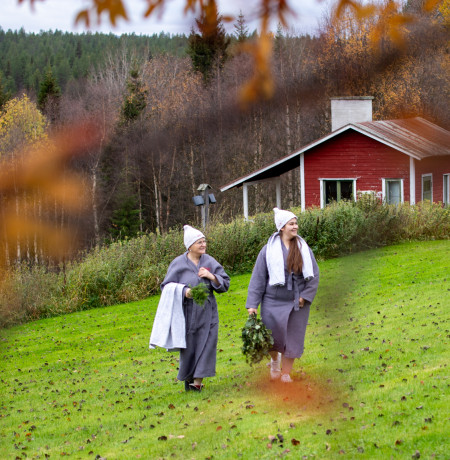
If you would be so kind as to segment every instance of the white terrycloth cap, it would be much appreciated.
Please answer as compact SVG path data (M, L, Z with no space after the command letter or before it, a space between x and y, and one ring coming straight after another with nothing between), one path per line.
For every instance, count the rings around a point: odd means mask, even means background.
M188 248L198 240L202 238L205 238L204 234L198 230L188 225L184 225L184 244L187 250Z
M280 210L279 208L275 207L273 210L275 214L274 215L275 224L278 231L285 226L287 222L294 218L297 218L297 216L291 212L286 210Z

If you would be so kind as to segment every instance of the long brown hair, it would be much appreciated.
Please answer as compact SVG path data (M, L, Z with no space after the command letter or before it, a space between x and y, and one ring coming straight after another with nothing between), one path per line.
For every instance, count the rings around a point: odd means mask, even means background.
M297 237L295 237L290 240L289 245L289 252L287 260L287 266L288 272L292 272L298 274L302 274L302 265L303 263L301 253L298 244L300 243Z

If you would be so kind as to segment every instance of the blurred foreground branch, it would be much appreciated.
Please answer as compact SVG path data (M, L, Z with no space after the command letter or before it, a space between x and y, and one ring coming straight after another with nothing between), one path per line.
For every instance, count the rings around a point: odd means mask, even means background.
M65 214L82 211L86 201L82 176L70 169L70 163L75 157L83 154L98 145L99 137L93 125L85 122L65 128L48 140L27 147L0 161L0 209L1 215L0 238L0 267L10 265L11 258L20 263L22 259L39 261L43 256L60 259L69 255L70 251L75 249L74 236L66 223Z

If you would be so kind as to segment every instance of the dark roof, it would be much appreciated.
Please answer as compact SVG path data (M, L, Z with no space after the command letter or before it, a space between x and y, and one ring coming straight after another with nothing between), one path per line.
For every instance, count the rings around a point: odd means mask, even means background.
M351 129L370 137L418 160L433 156L450 156L450 132L420 117L407 119L365 122L348 124L329 134L320 138L297 151L265 166L220 188L222 192L237 186L241 186L246 182L259 181L276 177L299 166L299 158L300 154L346 131Z

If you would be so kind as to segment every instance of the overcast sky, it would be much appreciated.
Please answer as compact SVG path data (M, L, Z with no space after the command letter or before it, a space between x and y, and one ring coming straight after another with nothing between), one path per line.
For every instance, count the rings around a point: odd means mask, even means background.
M19 5L17 0L1 0L0 13L0 25L5 32L9 29L18 30L23 27L26 32L33 32L37 33L41 31L58 30L81 33L86 31L83 25L74 26L74 20L77 12L87 5L86 0L40 0L35 2L33 11L28 0ZM142 19L143 13L147 4L145 0L124 0L130 18L130 22L120 20L116 29L109 25L105 16L102 26L93 27L91 31L110 32L117 34L130 33L149 35L163 31L172 34L189 34L194 19L192 15L185 16L182 11L187 0L166 0L167 5L162 18ZM290 3L297 13L297 17L290 19L289 26L295 33L314 33L325 6L325 0L291 0ZM260 2L256 0L217 0L221 14L238 16L240 9L247 21L250 32L258 28L258 21L254 20L257 6ZM229 32L234 32L232 24L226 27ZM272 24L272 30L276 31L276 24Z

